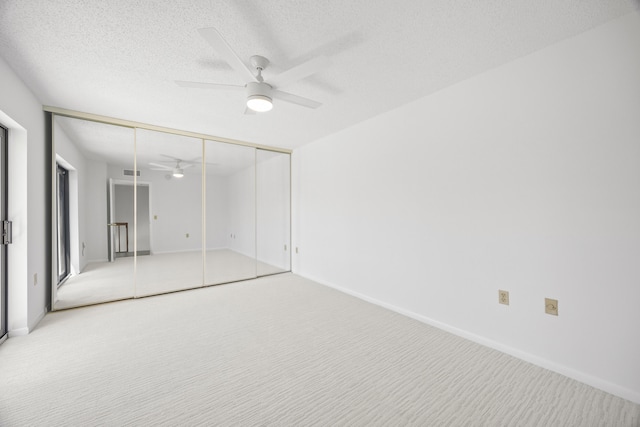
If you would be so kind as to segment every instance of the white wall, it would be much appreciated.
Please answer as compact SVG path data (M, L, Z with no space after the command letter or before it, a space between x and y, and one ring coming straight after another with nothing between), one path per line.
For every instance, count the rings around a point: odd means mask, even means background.
M84 195L85 229L85 239L80 242L85 244L85 250L83 259L87 262L106 262L108 259L108 238L107 191L108 184L107 173L107 164L104 162L90 159L86 159L86 169L92 173L86 174L83 181L85 190Z
M294 271L547 367L640 403L640 308L640 16L632 14L296 150L294 154L294 243L301 248ZM544 297L559 299L559 317L544 314ZM510 291L511 306L498 305L497 289Z
M0 122L9 128L9 212L9 219L14 222L14 242L9 249L9 262L8 327L10 335L18 335L28 333L44 315L49 302L46 297L51 274L47 266L48 252L47 232L49 213L46 208L49 195L46 172L48 161L48 154L45 142L45 118L41 104L29 89L9 67L4 60L0 58ZM38 282L34 285L34 275L38 276Z
M254 258L256 257L256 198L255 194L256 182L256 176L255 167L251 166L226 177L226 184L228 188L227 197L227 204L228 226L227 232L229 248L244 255Z
M195 173L187 173L181 178L166 179L167 175L171 176L170 172L142 170L140 178L151 183L151 211L152 221L152 245L153 253L158 253L202 250L202 175Z
M169 173L164 171L155 171L141 168L138 182L149 186L150 194L148 198L150 210L140 211L138 215L140 237L150 243L138 242L138 250L150 250L156 254L163 253L202 250L202 179L200 174L188 173L182 178L166 178ZM111 165L108 168L108 176L114 179L133 182L133 177L123 175L123 167ZM130 249L132 252L133 236L133 224L131 215L130 230ZM131 196L131 204L134 196ZM144 233L150 233L149 237Z
M207 250L227 248L230 242L229 221L228 205L229 191L225 178L215 175L208 175L206 179L206 246Z
M150 183L151 193L150 199L151 235L151 248L153 253L161 253L197 250L202 250L202 209L201 205L202 189L202 178L199 174L188 173L182 178L166 179L167 172L141 169L140 182ZM255 256L255 169L249 168L228 176L209 175L206 179L206 211L207 221L206 230L207 240L206 245L208 249L228 248L250 256ZM133 181L132 177L125 177L122 172L124 167L109 165L107 177L124 181Z

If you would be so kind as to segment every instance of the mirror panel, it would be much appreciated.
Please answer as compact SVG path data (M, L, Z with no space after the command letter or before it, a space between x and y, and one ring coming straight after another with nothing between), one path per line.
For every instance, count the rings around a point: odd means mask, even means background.
M257 277L256 264L256 199L255 148L205 140L206 178L206 243L205 266L205 285L225 283Z
M257 232L257 275L262 276L290 271L291 256L290 239L290 155L288 154L257 149L256 168Z
M140 172L137 183L138 195L137 199L136 256L136 296L143 296L199 287L203 284L202 193L203 164L203 140L194 138L136 128L136 157L137 167Z
M289 271L291 266L290 229L290 155L246 146L188 137L175 134L52 115L52 276L52 306L54 310L236 281Z
M134 130L129 128L54 115L52 132L54 153L53 168L57 177L53 181L53 213L54 241L52 247L53 280L52 287L52 306L54 310L134 297L134 261L126 247L126 231L121 232L122 239L118 254L112 253L116 249L111 237L115 231L113 226L109 225L113 220L111 209L116 207L109 204L111 183L123 177L123 170L133 170L134 148ZM119 200L126 206L133 207L133 198ZM129 245L133 236L129 230ZM122 212L126 209L120 206Z

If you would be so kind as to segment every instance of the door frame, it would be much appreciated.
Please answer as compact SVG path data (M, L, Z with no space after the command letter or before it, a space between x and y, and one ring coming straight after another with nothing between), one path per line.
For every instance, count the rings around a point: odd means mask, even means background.
M7 270L8 266L8 246L0 243L0 344L8 337L8 274ZM8 220L8 129L0 124L0 220Z

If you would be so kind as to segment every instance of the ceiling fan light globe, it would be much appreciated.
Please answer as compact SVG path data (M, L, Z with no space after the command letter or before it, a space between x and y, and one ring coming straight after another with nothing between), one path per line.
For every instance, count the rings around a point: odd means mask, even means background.
M182 168L175 168L173 172L173 177L177 178L181 178L184 176L184 172Z
M247 98L247 107L252 110L258 112L265 112L270 111L273 107L272 99L270 97L263 95L252 95Z

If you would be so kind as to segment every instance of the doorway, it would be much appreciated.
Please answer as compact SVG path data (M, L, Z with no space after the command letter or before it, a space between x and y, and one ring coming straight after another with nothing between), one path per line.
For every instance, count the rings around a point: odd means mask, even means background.
M151 254L150 193L150 183L139 183L134 187L133 183L128 181L110 180L109 190L109 214L110 234L108 242L110 246L110 258L111 262L117 258L134 256L134 252L138 256Z

